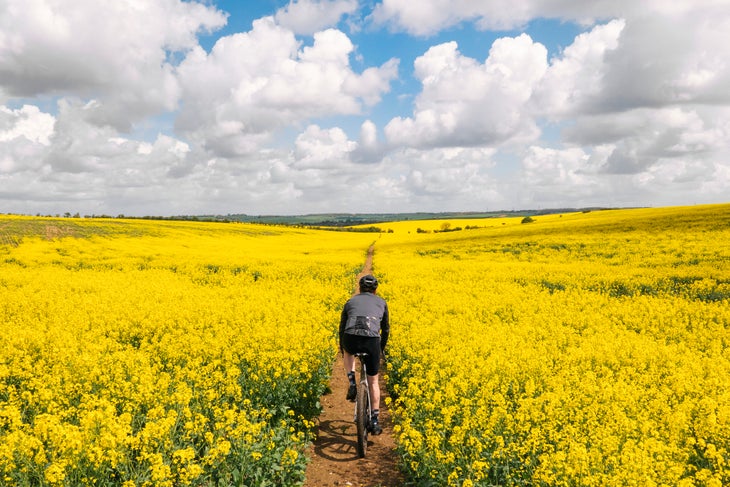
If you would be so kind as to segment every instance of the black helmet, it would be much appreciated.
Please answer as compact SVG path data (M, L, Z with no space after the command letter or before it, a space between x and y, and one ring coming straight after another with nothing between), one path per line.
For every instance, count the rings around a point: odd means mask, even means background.
M372 292L376 290L378 286L378 281L374 276L370 275L366 275L361 278L359 282L359 287L361 292Z

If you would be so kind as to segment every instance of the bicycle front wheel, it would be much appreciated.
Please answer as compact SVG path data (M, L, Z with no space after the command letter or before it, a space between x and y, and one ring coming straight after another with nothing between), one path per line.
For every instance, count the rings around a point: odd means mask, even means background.
M357 440L357 453L360 458L364 458L367 450L368 422L368 408L369 410L367 385L362 383L358 385L356 400L356 418Z

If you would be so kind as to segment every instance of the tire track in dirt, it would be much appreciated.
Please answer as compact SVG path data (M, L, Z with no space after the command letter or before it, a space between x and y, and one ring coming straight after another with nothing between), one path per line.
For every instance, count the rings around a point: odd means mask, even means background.
M404 485L404 479L399 469L390 415L384 400L388 396L383 379L384 365L380 375L381 397L380 421L384 432L378 436L369 435L367 455L362 459L358 458L356 447L357 435L354 420L354 404L345 400L348 384L339 352L333 366L330 383L331 392L325 394L320 399L323 410L318 419L317 437L309 451L310 461L307 467L304 487L352 486L357 487L398 487ZM372 266L374 247L370 246L364 266L356 278L356 284L361 277L372 272Z

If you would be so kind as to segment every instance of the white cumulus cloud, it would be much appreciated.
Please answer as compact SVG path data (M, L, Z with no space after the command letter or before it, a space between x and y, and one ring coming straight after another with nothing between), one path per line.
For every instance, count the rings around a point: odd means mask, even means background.
M429 0L417 1L295 0L249 9L231 0L173 0L100 2L89 0L0 0L0 210L27 213L166 214L232 212L289 213L343 211L431 211L579 206L680 204L725 201L730 193L730 57L728 0L493 0Z
M358 0L292 0L288 5L278 10L274 16L278 24L290 29L297 34L306 34L310 35L330 27L336 26L343 16L354 13L358 8Z
M349 140L344 131L340 128L323 129L316 125L311 125L295 139L295 161L294 165L298 168L308 168L323 169L340 166L349 160L349 154L357 147L357 143Z
M13 141L19 138L23 138L28 141L46 146L50 144L50 138L54 131L55 118L50 114L41 112L38 107L31 105L25 105L21 108L16 110L9 109L0 105L0 143Z
M440 147L486 145L498 145L511 139L530 138L536 136L536 126L526 106L536 86L547 70L547 50L524 33L516 38L502 38L495 41L484 64L462 55L455 41L435 46L415 60L415 73L424 87L416 100L413 117L393 119L384 129L390 144L417 147Z
M109 124L121 129L129 129L134 121L162 110L175 110L180 92L169 56L171 52L183 52L197 46L197 33L217 29L225 24L226 18L220 11L196 2L169 0L146 2L123 0L112 2L99 2L91 0L5 0L0 8L0 85L5 96L30 97L46 95L96 98L98 103L88 118L99 124Z
M314 117L360 113L363 106L377 102L397 74L397 61L392 60L377 68L370 68L360 74L353 72L348 57L355 47L342 31L331 29L314 34L314 44L302 47L291 31L276 24L272 18L264 18L254 22L252 31L221 38L209 55L197 48L179 67L180 78L184 91L184 103L178 122L179 128L217 154L225 156L241 155L254 151L278 129Z

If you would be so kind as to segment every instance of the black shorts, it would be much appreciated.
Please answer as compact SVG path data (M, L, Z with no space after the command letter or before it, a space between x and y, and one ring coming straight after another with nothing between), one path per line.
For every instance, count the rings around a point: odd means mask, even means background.
M377 375L379 371L380 357L381 352L380 347L380 337L366 337L344 333L342 339L342 346L344 350L353 355L357 353L367 353L368 355L365 359L365 363L367 375L372 376Z

